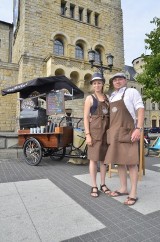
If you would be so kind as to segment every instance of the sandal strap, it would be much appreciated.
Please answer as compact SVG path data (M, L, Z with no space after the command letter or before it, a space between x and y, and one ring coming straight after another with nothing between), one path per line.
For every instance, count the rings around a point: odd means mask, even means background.
M138 198L133 198L128 196L125 202L123 203L126 205L131 206L135 204L137 202ZM130 204L130 202L131 202L131 203Z
M101 185L100 186L100 190L103 190L104 194L106 191L110 191L110 190L105 184ZM101 189L105 187L106 189L105 190Z
M91 189L91 193L98 193L98 187L92 187ZM96 191L95 192L92 190L96 189Z
M90 195L93 197L98 197L99 196L98 187L92 187L91 190L91 194L96 194L98 196L94 196ZM95 189L96 189L96 191L92 191Z
M137 201L137 198L127 197L128 201L135 201L133 202Z
M101 185L101 188L106 187L106 184L102 184L104 185Z

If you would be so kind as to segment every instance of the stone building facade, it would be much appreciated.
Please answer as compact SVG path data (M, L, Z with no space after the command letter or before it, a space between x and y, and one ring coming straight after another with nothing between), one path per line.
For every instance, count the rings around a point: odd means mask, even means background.
M13 26L12 24L1 21L0 22L0 90L9 86L16 85L17 81L19 68L17 64L12 63L12 48L13 30ZM5 97L5 98L0 95L0 131L14 131L16 126L16 120L17 100L17 95L15 94L13 95L9 95Z
M13 25L9 23L3 22L5 21L0 21L0 61L3 62L11 62L12 54L12 47L13 31Z
M106 80L105 91L107 91L109 78L115 72L123 70L124 65L123 29L121 0L90 0L86 1L82 0L70 0L66 1L62 0L52 0L20 1L14 0L14 25L12 41L8 38L8 48L12 42L12 61L6 65L6 75L1 75L1 89L12 85L30 80L39 77L51 76L64 74L74 82L86 95L91 92L89 82L93 73L96 69L91 69L88 59L88 50L91 48L96 51L96 61L99 62L100 57L103 62L104 66L107 66L105 54L111 53L114 57L113 73L105 71L104 75ZM14 122L16 122L18 116L18 112L13 106L18 107L17 101L18 93L9 97L0 97L4 105L0 107L1 111L4 107L10 105L10 98L12 97L12 106L11 110L14 110L14 114L8 112L5 117L8 123L7 127L0 116L1 125L0 131L16 131L12 124L14 115ZM66 103L66 107L72 107L74 116L83 116L83 108L84 100L75 100ZM4 59L1 58L0 74L5 64L1 62L7 62L7 58L4 53ZM8 74L11 67L13 68L10 77L12 81L8 81ZM9 53L11 52L6 48L4 52Z

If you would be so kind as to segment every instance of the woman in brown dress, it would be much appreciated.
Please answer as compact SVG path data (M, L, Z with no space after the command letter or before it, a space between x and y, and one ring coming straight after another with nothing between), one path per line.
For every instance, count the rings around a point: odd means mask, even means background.
M97 162L100 161L100 169L101 181L100 190L106 194L111 193L105 183L106 171L106 165L104 165L104 160L107 149L106 131L107 131L109 123L109 102L107 96L103 92L103 88L105 81L103 77L100 73L94 73L90 82L95 93L86 97L84 108L84 125L86 138L86 142L88 146L88 159L90 160L89 167L90 174L92 187L91 190L91 197L98 197L99 194L96 180L97 172Z

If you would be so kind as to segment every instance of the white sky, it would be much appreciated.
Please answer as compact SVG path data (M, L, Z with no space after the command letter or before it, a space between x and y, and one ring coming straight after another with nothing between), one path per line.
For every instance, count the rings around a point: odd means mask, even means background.
M145 33L151 33L149 32L155 28L154 24L150 24L150 22L155 16L159 18L160 18L160 0L121 0L123 13L124 38L125 61L126 66L127 65L131 65L132 67L132 61L143 53L145 53L145 46L144 39L146 38ZM11 23L13 22L13 0L0 0L0 20L3 21Z
M160 0L138 0L140 1L134 0L121 0L121 2L123 13L123 18L124 36L125 64L127 65L131 65L132 67L132 62L135 58L139 57L143 53L148 54L150 53L145 52L145 44L144 39L146 39L145 33L149 34L151 30L155 29L155 25L150 23L150 21L152 21L154 17L156 17L160 18Z

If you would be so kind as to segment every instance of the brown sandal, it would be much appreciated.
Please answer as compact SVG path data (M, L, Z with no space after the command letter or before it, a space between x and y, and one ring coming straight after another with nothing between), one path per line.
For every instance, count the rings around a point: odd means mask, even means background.
M111 192L110 196L112 197L116 197L121 196L129 195L128 192L126 192L122 193L116 190L116 191Z
M100 191L108 195L112 192L111 191L105 184L101 185L100 186ZM105 190L102 189L105 188Z
M99 196L98 187L92 187L91 189L91 193L90 195L95 198L97 198ZM96 195L93 195L91 194L95 194ZM96 191L93 190L96 189Z
M138 198L135 198L127 197L127 200L123 203L126 205L131 206L135 204L137 202ZM130 204L130 202L131 202L131 203Z

